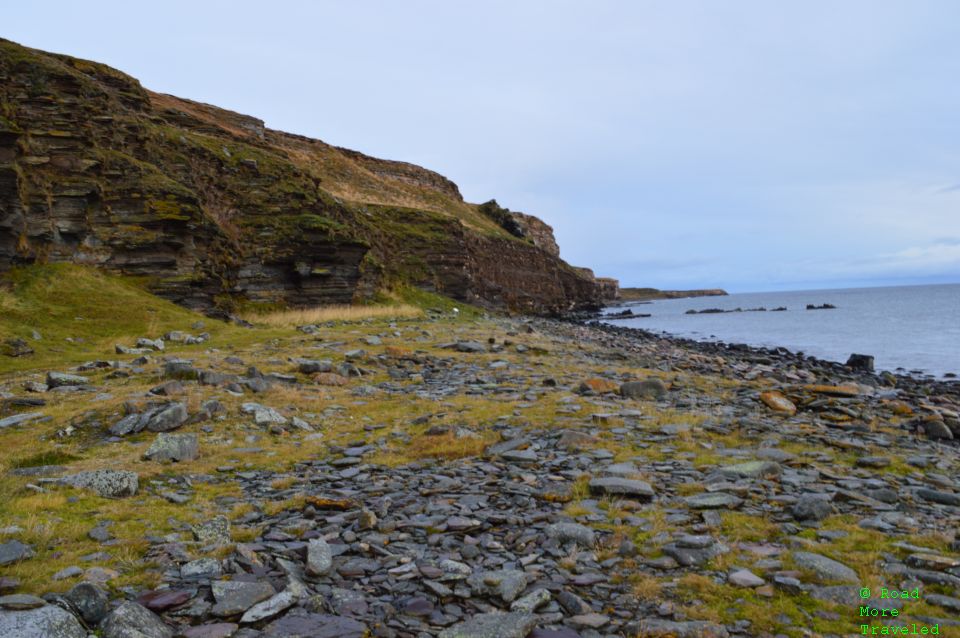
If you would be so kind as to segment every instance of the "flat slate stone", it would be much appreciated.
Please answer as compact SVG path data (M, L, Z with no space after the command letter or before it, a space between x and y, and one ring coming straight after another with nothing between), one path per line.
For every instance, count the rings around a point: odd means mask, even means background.
M536 616L530 614L515 612L507 613L493 612L474 616L464 622L444 630L439 634L437 638L526 638L536 624Z
M34 552L31 546L23 543L17 540L13 540L4 543L0 543L0 566L5 566L34 556Z
M798 568L812 570L820 580L854 584L860 581L857 574L850 568L834 560L816 553L797 551L791 555Z
M719 492L698 494L687 497L684 500L687 506L693 509L736 509L743 503L742 499L729 493Z
M242 613L258 603L268 599L276 594L274 588L267 582L219 581L214 581L211 585L212 592L216 602L212 611L215 616L226 617Z
M589 483L589 488L592 493L610 495L632 497L645 500L651 500L654 496L654 489L646 482L634 479L628 479L613 477L593 478Z
M322 614L312 614L296 615L289 613L283 617L272 622L265 627L262 634L262 638L364 638L368 635L366 625L354 619L341 616Z
M31 413L23 413L14 415L0 420L0 429L2 429L24 423L41 418L45 415L40 412L33 412Z

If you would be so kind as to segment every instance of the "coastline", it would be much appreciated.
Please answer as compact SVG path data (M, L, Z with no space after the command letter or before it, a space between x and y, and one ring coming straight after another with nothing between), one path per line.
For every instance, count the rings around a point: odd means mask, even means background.
M567 320L478 315L470 318L449 312L420 318L378 318L282 328L215 326L204 343L171 340L150 354L107 354L112 360L24 371L4 377L0 438L5 449L7 545L6 587L23 594L81 596L98 577L108 625L129 621L128 614L199 636L224 623L258 628L269 638L337 623L347 637L382 628L441 638L484 635L527 636L534 626L568 635L709 635L769 635L804 622L821 635L842 635L856 610L843 602L879 572L915 579L944 577L914 566L917 551L933 566L950 565L957 547L940 537L944 520L960 518L960 493L943 477L958 466L960 385L860 372L783 351L669 338L639 330ZM17 614L51 614L49 605L0 614L0 629ZM926 607L916 613L952 622L953 612ZM261 603L232 593L230 582L256 594ZM776 595L782 617L762 614ZM833 615L808 616L811 604Z

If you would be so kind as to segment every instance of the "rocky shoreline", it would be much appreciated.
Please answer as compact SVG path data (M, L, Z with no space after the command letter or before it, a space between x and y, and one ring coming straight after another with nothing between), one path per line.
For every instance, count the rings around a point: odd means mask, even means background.
M447 317L338 324L190 343L144 335L144 350L63 370L38 370L1 379L0 444L17 451L4 461L9 503L0 533L0 635L81 638L95 630L104 638L355 636L470 638L594 638L620 636L782 636L858 634L861 587L921 587L921 601L870 600L901 612L899 620L960 627L960 491L956 437L960 437L960 384L864 371L779 350L669 338L634 329L560 321L494 317L471 322Z

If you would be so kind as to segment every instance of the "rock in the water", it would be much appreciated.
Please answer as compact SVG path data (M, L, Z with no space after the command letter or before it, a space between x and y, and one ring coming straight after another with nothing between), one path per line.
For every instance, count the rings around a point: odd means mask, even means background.
M663 398L667 392L667 388L661 380L653 378L640 381L625 382L621 385L619 390L622 397L629 399L642 399L657 400Z
M262 638L364 638L368 635L366 625L352 618L323 614L315 614L295 615L291 612L267 625L263 631Z
M0 543L0 566L5 566L34 556L34 552L31 546L16 540L12 540L4 543Z
M816 553L800 551L795 551L792 556L797 567L813 571L819 580L825 581L856 584L859 580L857 574L850 568L834 560Z
M0 612L0 636L22 638L87 638L87 633L81 624L73 615L61 608L53 605L47 605L42 607L26 610L13 611L5 610Z
M857 354L855 353L850 355L845 365L855 370L870 372L874 372L875 358L871 355Z
M506 613L498 612L478 614L459 624L448 628L439 633L438 638L525 638L536 625L536 616L527 613L515 612Z
M651 500L654 496L654 492L652 487L647 483L641 480L612 477L603 477L590 480L589 484L589 488L592 493L604 495L623 496L645 500Z
M103 638L172 638L174 632L157 615L135 602L127 601L109 613L104 619L101 625Z
M138 474L128 471L106 470L95 470L78 473L64 478L63 482L74 487L91 490L101 496L110 498L123 497L135 495L138 489Z
M221 581L214 581L211 585L212 592L216 602L212 610L213 614L220 617L227 617L242 613L246 611L258 603L268 599L276 594L275 589L267 582Z
M144 455L146 459L157 461L185 461L197 459L199 450L198 437L196 433L169 434L161 431Z

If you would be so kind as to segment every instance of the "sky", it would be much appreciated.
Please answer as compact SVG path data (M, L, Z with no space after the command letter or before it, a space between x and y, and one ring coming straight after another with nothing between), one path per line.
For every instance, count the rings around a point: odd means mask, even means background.
M271 128L302 134L377 156L423 165L456 181L467 202L497 201L503 206L539 216L553 227L564 259L620 280L622 285L750 291L960 282L960 4L952 0L822 0L498 1L263 1L65 2L13 2L4 7L0 36L25 45L107 63L138 78L145 87L257 116Z

